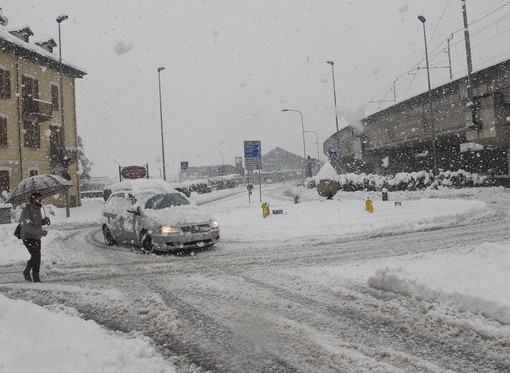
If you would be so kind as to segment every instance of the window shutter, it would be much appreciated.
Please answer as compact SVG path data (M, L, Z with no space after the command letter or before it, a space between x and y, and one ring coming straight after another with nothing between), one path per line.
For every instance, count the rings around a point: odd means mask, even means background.
M4 76L5 82L5 90L6 90L4 99L5 98L11 98L11 85L10 72L8 71L6 71Z
M3 117L0 117L0 146L6 146L7 144L7 118Z

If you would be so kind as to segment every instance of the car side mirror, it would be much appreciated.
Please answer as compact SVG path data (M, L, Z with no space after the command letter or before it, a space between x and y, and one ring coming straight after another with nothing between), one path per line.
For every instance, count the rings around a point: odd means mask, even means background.
M138 206L135 208L131 208L127 209L127 212L132 213L136 215L140 215L140 207Z

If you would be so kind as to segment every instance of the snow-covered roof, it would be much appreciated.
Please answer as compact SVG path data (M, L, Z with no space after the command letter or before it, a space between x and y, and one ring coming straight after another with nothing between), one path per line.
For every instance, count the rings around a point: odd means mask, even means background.
M29 54L34 54L51 65L57 67L60 62L58 57L54 55L38 45L26 42L13 35L8 31L4 29L0 28L0 47L6 44L25 51ZM67 71L81 78L86 74L85 70L77 66L64 61L62 61L63 66L65 67ZM12 30L13 32L20 31L20 29L16 30Z

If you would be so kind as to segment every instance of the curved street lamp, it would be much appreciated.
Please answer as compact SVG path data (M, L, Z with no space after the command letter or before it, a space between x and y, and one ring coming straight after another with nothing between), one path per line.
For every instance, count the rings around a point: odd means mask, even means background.
M282 109L282 112L295 112L299 113L301 117L302 131L303 147L304 155L305 163L306 161L306 152L305 137L304 132L305 134L304 126L304 122L303 115L299 110L289 109Z
M162 162L163 174L163 178L166 182L166 169L165 160L164 139L163 125L162 108L161 89L161 85L160 72L166 68L164 67L159 67L157 70L158 74L159 90L159 96L160 114L161 134L162 154Z
M303 146L304 158L305 168L305 172L304 176L306 177L306 165L307 161L306 152L305 135L304 124L303 114L298 110L290 109L282 109L282 112L295 112L299 113L301 117L302 131Z
M304 131L306 133L311 133L315 134L316 138L317 154L317 160L320 160L319 153L320 155L319 150L318 133L314 131L308 130Z
M426 30L425 25L426 21L425 17L420 15L418 18L422 23L423 27L424 43L425 49L426 65L428 85L429 112L432 135L432 142L433 164L433 172L434 176L437 176L437 162L436 137L434 119L433 114L432 93L431 88L430 71L429 64L427 43Z

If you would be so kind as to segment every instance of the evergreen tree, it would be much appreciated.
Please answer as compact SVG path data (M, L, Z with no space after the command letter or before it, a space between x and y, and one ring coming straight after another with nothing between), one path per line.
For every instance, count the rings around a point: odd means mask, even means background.
M90 171L93 164L93 162L88 159L85 155L83 146L83 142L80 136L78 136L78 147L77 152L79 164L80 172L79 177L81 182L85 181L90 179Z

